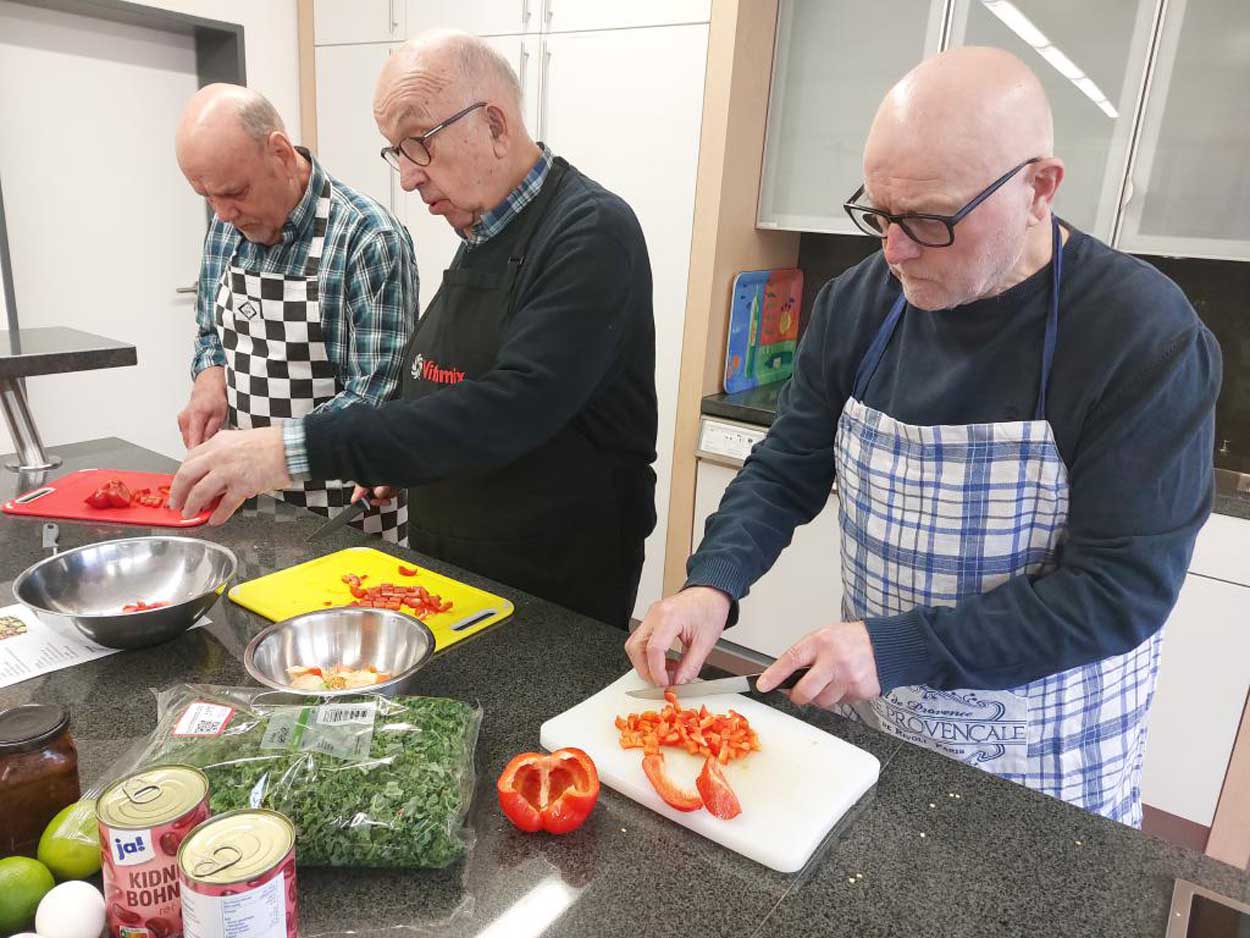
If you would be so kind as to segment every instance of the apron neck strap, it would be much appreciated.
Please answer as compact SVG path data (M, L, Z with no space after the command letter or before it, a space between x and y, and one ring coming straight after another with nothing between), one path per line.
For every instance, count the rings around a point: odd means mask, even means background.
M1033 420L1042 420L1045 416L1045 408L1050 374L1057 341L1059 300L1062 275L1062 253L1063 245L1060 226L1057 219L1052 214L1052 284L1042 349L1041 372L1038 395ZM852 398L862 402L868 386L901 319L906 307L905 294L899 294L860 363L852 388Z

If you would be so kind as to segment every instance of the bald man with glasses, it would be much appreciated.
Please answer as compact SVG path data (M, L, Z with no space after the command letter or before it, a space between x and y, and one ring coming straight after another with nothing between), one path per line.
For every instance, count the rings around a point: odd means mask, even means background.
M625 646L638 673L657 684L693 679L750 586L770 568L797 528L819 515L837 481L844 604L839 621L819 621L758 680L762 692L807 668L790 695L1131 826L1141 825L1141 767L1163 627L1183 581L1195 538L1212 505L1213 410L1221 379L1219 347L1178 288L1157 270L1078 231L1051 212L1065 169L1054 153L1050 107L1038 79L1016 58L1001 50L969 47L943 53L919 65L892 89L877 112L864 151L864 182L844 206L859 228L881 241L881 251L827 283L818 295L775 421L728 489L688 564L685 589L655 605ZM686 649L674 673L664 655L676 640Z

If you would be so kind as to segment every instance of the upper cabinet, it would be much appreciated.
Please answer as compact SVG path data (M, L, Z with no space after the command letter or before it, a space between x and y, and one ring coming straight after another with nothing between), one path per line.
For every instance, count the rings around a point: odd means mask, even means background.
M1167 0L1137 146L1124 195L1125 201L1117 247L1133 252L1242 260L1250 259L1250 110L1247 106L1247 90L1250 86L1250 5L1244 0Z
M315 0L314 7L314 44L319 45L400 41L406 37L405 0Z
M484 36L490 36L537 32L541 29L541 0L407 0L409 35L415 35L429 28L452 28Z
M1047 90L1054 114L1055 150L1068 170L1055 201L1056 213L1076 226L1125 251L1250 261L1250 128L1244 95L1250 73L1250 3L1240 0L904 0L887 4L868 0L780 0L757 224L762 228L857 234L840 205L861 182L861 154L873 113L889 87L929 53L961 45L989 45L1011 50L1033 69Z
M945 0L897 0L888 4L872 0L780 0L757 227L850 234L859 233L841 206L861 183L863 142L880 100L906 70L940 48Z
M1053 206L1058 216L1109 243L1113 237L1137 105L1149 51L1156 0L1034 0L986 3L981 0L955 0L948 47L967 45L1002 47L1018 56L1037 74L1051 102L1054 121L1055 154L1064 160L1066 173ZM1038 154L1020 154L1021 159Z
M531 0L541 6L543 30L549 32L563 32L659 26L710 22L711 0L630 0L624 3L617 0Z

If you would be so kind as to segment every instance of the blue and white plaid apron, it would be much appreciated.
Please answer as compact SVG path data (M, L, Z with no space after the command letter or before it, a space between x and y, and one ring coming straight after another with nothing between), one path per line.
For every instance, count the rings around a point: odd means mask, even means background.
M904 295L897 300L861 362L851 396L841 413L835 439L845 621L896 615L918 606L952 606L1019 576L1039 577L1055 569L1066 533L1069 499L1068 475L1045 415L1046 391L1057 334L1062 245L1057 221L1053 223L1052 298L1042 351L1042 373L1034 420L1002 423L934 426L907 425L862 403L867 387L906 308ZM899 687L879 698L839 709L888 733L1121 822L1141 826L1140 783L1149 709L1155 687L1162 630L1132 651L1005 690L939 690L924 686Z

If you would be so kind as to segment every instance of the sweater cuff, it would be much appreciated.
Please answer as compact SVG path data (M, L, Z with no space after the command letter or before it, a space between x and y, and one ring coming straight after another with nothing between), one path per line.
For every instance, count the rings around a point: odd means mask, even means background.
M885 618L869 618L864 620L871 641L882 695L898 687L924 683L928 676L928 646L921 609L917 608L899 615Z
M733 564L723 559L702 559L696 554L689 559L687 566L687 579L682 589L698 586L714 588L726 594L732 600L725 628L736 625L739 615L739 599L746 593L748 585Z

